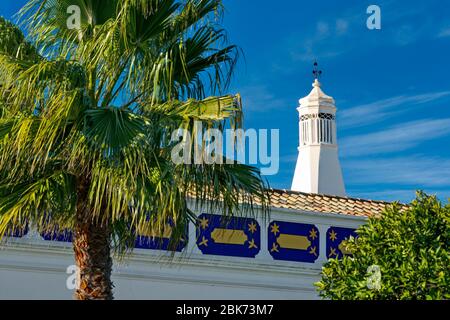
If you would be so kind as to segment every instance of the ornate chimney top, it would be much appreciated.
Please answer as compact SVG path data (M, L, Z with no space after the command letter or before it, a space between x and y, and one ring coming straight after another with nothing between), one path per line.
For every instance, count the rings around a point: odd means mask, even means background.
M297 109L299 113L299 125L300 141L298 149L299 153L291 189L297 191L341 196L345 196L345 188L338 156L338 148L336 126L336 110L334 98L323 93L319 79L323 72L318 67L318 63L314 62L313 76L314 76L313 88L307 96L299 100L299 106Z

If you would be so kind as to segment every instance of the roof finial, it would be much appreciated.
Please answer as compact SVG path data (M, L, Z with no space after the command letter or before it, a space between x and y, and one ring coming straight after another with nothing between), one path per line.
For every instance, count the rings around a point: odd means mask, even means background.
M317 60L315 60L313 66L313 73L312 71L314 78L314 82L313 86L320 86L319 78L320 78L322 74L322 70L319 70Z
M319 70L318 68L318 64L316 60L315 59L313 66L314 66L313 69L313 73L314 79L317 79L318 80L322 74L322 70Z

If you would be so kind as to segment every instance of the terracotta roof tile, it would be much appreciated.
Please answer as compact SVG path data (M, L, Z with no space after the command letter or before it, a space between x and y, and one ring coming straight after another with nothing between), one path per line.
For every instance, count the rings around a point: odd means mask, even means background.
M271 208L281 208L302 211L349 215L354 216L366 217L381 214L385 207L392 204L391 202L370 200L365 199L344 197L328 195L307 193L276 189L270 189L269 191L271 195ZM402 209L406 209L408 206L401 203ZM191 198L195 198L194 194L191 194ZM257 200L254 204L258 204Z
M316 212L342 214L357 216L368 216L380 214L384 208L393 203L387 202L335 196L297 192L285 190L271 189L271 208L282 208ZM401 204L404 209L408 206L402 204Z

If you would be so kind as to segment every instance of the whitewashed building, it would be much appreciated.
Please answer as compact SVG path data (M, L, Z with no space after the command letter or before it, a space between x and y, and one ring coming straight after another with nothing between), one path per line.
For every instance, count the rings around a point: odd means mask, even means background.
M345 189L338 157L334 100L321 91L320 84L316 79L310 94L301 100L298 110L300 114L300 136L299 155L291 190L272 190L272 208L270 219L235 219L226 226L220 225L214 212L197 211L201 222L198 230L192 223L187 233L188 241L173 258L163 250L156 249L150 241L140 243L132 255L123 261L115 261L113 275L115 299L317 299L318 295L313 284L320 279L321 266L329 258L338 257L346 253L340 244L343 239L354 233L354 229L365 222L367 216L380 213L387 203L345 197ZM46 239L42 235L29 231L25 236L8 239L0 248L0 299L72 299L75 280L73 252L70 239Z

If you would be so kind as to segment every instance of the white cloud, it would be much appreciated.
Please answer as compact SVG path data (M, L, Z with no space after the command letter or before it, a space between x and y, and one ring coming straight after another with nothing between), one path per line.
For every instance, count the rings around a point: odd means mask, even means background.
M349 25L348 21L343 19L337 19L336 22L336 30L337 34L342 35L346 33L347 33Z
M411 44L415 42L421 37L423 33L427 33L426 31L416 28L418 27L413 27L410 25L402 25L392 32L392 39L395 45L400 46L405 46Z
M344 51L334 50L335 51L331 50L324 51L315 49L314 50L312 45L306 44L305 45L302 51L292 51L291 54L291 58L295 61L311 62L317 59L318 60L326 60L340 55L345 52Z
M333 25L324 21L318 21L315 29L310 34L306 33L306 37L299 38L292 35L285 41L289 43L285 46L292 48L290 54L293 61L306 61L310 62L316 59L320 59L320 60L334 57L346 52L347 48L342 48L340 41L340 38L347 33L349 26L349 20L338 18Z
M449 37L450 35L450 27L446 28L445 28L440 31L437 36L439 38Z
M320 37L327 36L329 32L329 26L326 22L320 21L317 24L316 36Z
M390 201L390 202L399 201L403 203L408 203L415 199L415 195L417 190L413 188L403 189L392 189L389 188L385 189L377 190L373 191L361 190L355 189L347 190L347 193L352 197L375 200ZM422 190L423 191L430 195L436 195L441 201L445 203L450 196L450 189L431 189L427 188Z
M392 153L409 149L414 147L425 141L432 140L450 134L450 117L443 119L426 119L418 121L409 122L399 125L390 128L382 131L361 135L352 136L341 139L340 145L342 149L342 155L346 157Z
M424 17L423 13L430 9L424 4L399 8L398 6L386 2L378 4L382 7L382 33L370 31L366 27L365 22L368 16L358 7L352 7L342 11L337 18L334 11L332 15L322 15L320 20L315 24L299 33L289 35L282 45L291 49L290 57L294 61L310 61L316 58L321 60L328 59L351 52L370 51L380 47L399 47L409 45L425 39L429 40L436 37L436 24L440 22L429 16ZM450 35L450 28L442 30L442 36ZM411 21L417 21L421 21L412 25Z
M239 90L242 97L244 112L265 112L269 110L276 109L285 108L291 105L283 99L276 97L270 90L267 85L250 85L241 88Z
M408 108L393 108L408 104L408 106L424 104L446 97L450 95L450 91L442 91L440 92L435 92L416 95L402 95L380 100L370 103L357 106L342 110L339 114L339 126L346 127L351 127L372 124L385 119L397 113L408 111Z
M417 156L374 159L361 159L342 162L347 183L355 186L359 185L372 186L379 184L385 185L410 186L412 190L419 189L441 189L450 190L450 159L435 157L428 157L416 155Z

